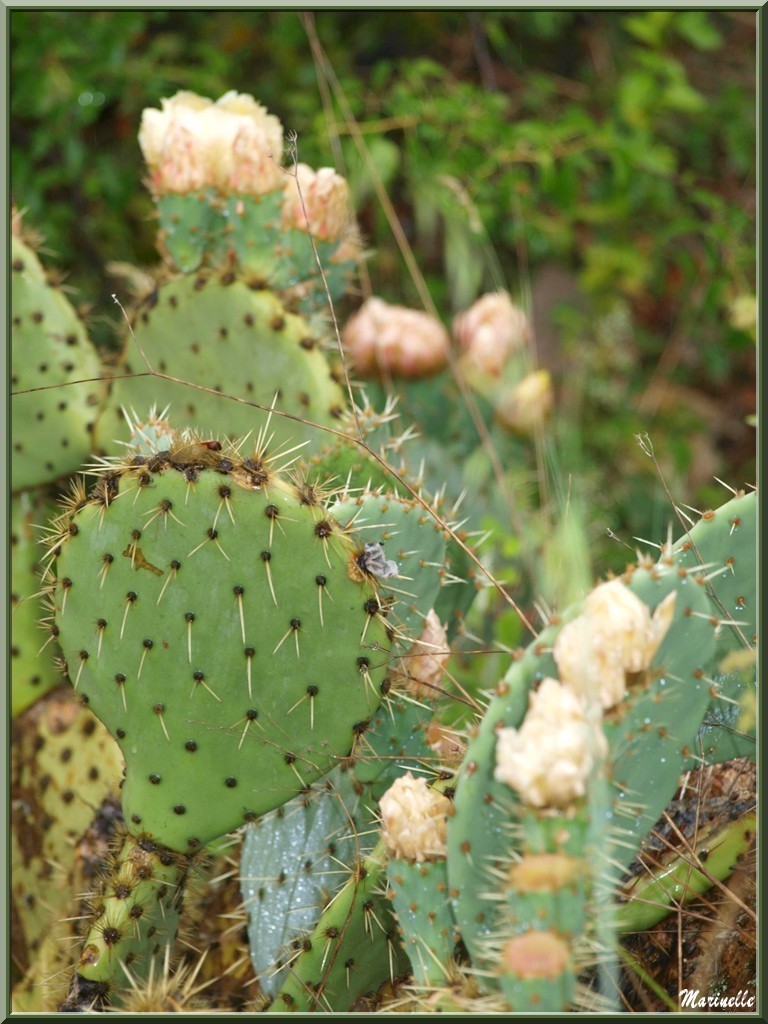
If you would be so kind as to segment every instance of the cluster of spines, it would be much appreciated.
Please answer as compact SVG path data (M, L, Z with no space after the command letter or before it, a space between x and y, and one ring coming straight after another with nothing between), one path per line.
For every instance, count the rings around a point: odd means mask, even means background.
M149 838L124 835L121 845L106 873L105 883L92 905L92 918L86 942L79 956L78 971L80 978L90 981L108 981L117 972L120 961L135 972L139 959L160 956L166 946L174 943L179 916L182 912L186 878L190 865L189 858L166 848Z

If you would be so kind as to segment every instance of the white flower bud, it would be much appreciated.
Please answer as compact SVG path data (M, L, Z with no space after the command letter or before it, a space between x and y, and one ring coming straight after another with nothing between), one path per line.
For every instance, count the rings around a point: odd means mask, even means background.
M173 98L161 100L162 109L146 109L142 115L139 142L152 175L153 185L158 192L186 192L214 186L224 193L232 192L259 195L275 190L281 186L282 127L278 119L270 114L250 96L229 92L213 105L212 100L187 92L179 92Z
M500 375L510 354L525 347L531 340L531 328L526 314L518 307L514 305L506 292L485 294L467 310L453 318L453 335L460 348L465 354L462 361L465 366L478 369L483 373L496 377Z
M443 690L443 670L451 655L448 645L447 634L434 610L431 610L426 619L422 633L401 659L393 675L392 684L405 688L418 699L436 700Z
M363 377L398 377L415 379L431 375L444 368L448 361L449 339L447 332L440 322L426 313L387 303L376 297L367 300L345 325L343 341L359 375Z
M203 140L205 133L203 125L206 112L213 105L211 100L186 91L181 91L172 97L161 99L162 109L148 108L143 111L139 133L139 143L151 173L154 187L159 192L187 192L204 188L207 183L207 170Z
M304 231L311 229L313 235L322 240L335 240L354 228L349 187L347 181L331 168L321 168L315 171L306 164L297 164L295 179L289 175L284 185L283 212L283 226Z
M495 411L497 419L507 428L522 434L532 434L543 425L553 406L553 391L550 373L545 370L539 370L529 374L511 388L503 392L496 404Z
M282 126L278 118L270 114L249 95L239 94L233 91L221 97L210 112L210 132L207 149L211 183L223 193L233 193L259 196L273 191L281 187L284 177L281 167L283 140Z
M516 790L526 804L536 807L566 807L586 792L586 784L597 762L607 755L607 742L601 728L588 720L585 707L576 695L556 680L549 678L543 680L538 690L531 692L529 708L520 729L504 728L498 731L495 778Z
M382 797L379 806L383 827L382 834L390 855L399 859L418 862L445 857L447 853L446 837L447 831L447 817L452 811L451 801L442 794L428 787L426 780L422 777L415 778L409 772L396 780Z
M561 681L583 696L599 698L604 708L611 708L624 697L627 688L626 673L639 673L648 668L671 622L674 612L676 592L672 592L659 604L652 618L645 603L617 579L598 586L585 598L583 614L565 625L554 642L554 655Z

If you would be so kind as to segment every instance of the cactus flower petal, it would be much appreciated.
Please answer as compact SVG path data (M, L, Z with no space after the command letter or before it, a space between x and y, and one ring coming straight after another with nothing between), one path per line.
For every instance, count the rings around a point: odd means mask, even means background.
M575 694L555 679L544 679L538 690L531 693L529 709L520 729L503 728L498 731L495 778L516 790L526 804L536 807L566 807L585 793L587 781L597 761L607 753L607 743L601 729L589 722L585 707Z
M408 772L395 781L380 800L380 812L383 825L383 837L390 854L396 858L416 862L445 857L447 853L446 838L448 816L452 811L452 805L449 799L442 794L430 788L423 777L415 778Z
M645 603L635 596L619 579L598 585L585 599L583 614L570 622L559 633L554 646L554 655L561 681L584 696L598 693L604 708L610 708L624 697L627 687L626 674L646 671L670 625L675 605L675 593L670 594L662 601L652 617Z

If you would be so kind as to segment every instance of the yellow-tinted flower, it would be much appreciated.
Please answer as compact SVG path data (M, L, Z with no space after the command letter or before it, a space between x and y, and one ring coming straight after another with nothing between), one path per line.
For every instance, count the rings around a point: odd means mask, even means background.
M550 373L544 369L529 374L514 386L503 392L497 402L495 409L498 420L509 429L522 434L531 434L540 428L551 411L554 399Z
M282 154L282 127L278 119L270 114L250 96L229 91L214 104L210 99L183 91L161 101L161 109L149 108L143 111L138 140L151 173L154 189L160 193L175 192L182 193L212 187L225 194L232 193L260 195L280 188L283 176L280 166Z

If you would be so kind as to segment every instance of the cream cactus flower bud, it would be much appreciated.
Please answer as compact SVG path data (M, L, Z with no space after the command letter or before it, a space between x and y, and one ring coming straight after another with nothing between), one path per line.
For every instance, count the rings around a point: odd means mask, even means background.
M599 698L604 708L611 708L624 697L627 687L626 674L646 671L670 626L674 613L676 592L670 593L657 607L652 617L647 607L620 579L598 585L585 599L583 613L563 627L555 641L554 656L562 682L584 696Z
M408 771L404 776L398 778L381 798L379 806L383 827L382 835L390 855L399 859L417 862L445 857L447 853L446 837L447 831L447 817L452 811L451 801L442 794L430 788L423 777L414 778Z
M440 322L426 313L387 303L379 298L374 297L367 300L345 325L343 341L359 375L363 377L398 377L415 379L432 375L447 365L450 344L447 332Z
M138 141L152 175L153 185L158 192L186 192L214 186L223 193L231 192L258 195L275 190L281 186L282 127L278 119L270 114L250 96L229 91L214 104L210 99L183 91L161 102L162 110L150 108L143 111Z
M161 99L162 110L147 108L142 113L139 135L139 143L152 176L153 185L158 192L189 192L205 187L207 183L206 155L203 141L205 133L204 118L213 101L186 91L181 91L172 97Z
M496 404L495 411L497 419L507 428L522 434L532 434L543 425L553 406L553 394L551 376L547 370L538 370L527 375L516 385L502 393Z
M161 109L145 108L142 113L138 139L144 158L152 171L162 161L167 131L173 122L193 132L198 125L201 112L212 105L212 100L186 91L180 91L172 97L161 99Z
M453 335L459 347L465 354L463 363L491 376L499 377L507 359L512 352L522 349L530 342L532 334L530 324L526 315L520 308L514 305L506 292L485 294L467 310L453 318Z
M442 692L444 669L451 655L448 645L447 634L435 611L431 610L426 618L423 631L403 657L393 675L392 682L406 689L418 699L436 700Z
M318 239L335 240L349 231L353 223L350 193L347 181L331 168L325 167L315 170L305 164L297 164L295 179L289 175L284 185L283 212L283 226L304 231L310 230Z
M212 127L208 150L211 183L223 193L231 192L258 196L274 191L281 187L284 177L281 167L283 143L283 132L281 122L250 96L231 91L220 98L210 113Z
M494 777L517 791L525 803L534 807L565 807L586 793L586 783L597 763L607 755L608 747L602 729L589 721L584 704L573 692L554 679L548 678L543 680L538 690L531 693L528 711L520 729L504 728L498 731Z

